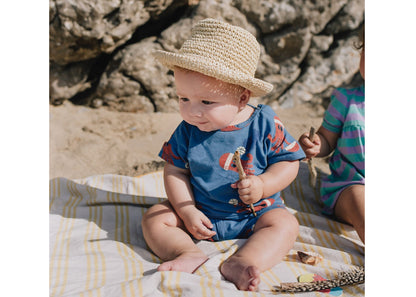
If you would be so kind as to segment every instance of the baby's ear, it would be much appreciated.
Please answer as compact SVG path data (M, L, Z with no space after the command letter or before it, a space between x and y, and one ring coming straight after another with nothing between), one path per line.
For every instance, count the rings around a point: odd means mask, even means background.
M240 104L242 105L246 105L248 102L251 96L251 91L247 89L243 89L245 90L240 94Z

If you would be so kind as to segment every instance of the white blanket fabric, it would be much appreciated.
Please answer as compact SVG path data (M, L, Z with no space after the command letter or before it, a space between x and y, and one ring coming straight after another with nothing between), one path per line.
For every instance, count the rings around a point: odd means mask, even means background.
M282 193L287 206L297 218L300 224L300 233L294 247L282 263L261 274L261 282L258 292L246 292L237 290L233 284L224 280L219 271L220 264L243 244L245 240L231 240L213 243L205 241L198 242L199 247L209 255L209 260L193 274L178 272L156 272L160 261L146 246L141 231L141 217L148 207L165 199L162 172L157 172L138 177L111 175L94 176L74 181L63 178L57 178L50 181L50 296L190 296L274 296L273 287L283 282L296 282L299 276L308 273L316 273L325 278L335 278L337 271L348 270L356 266L364 265L364 247L354 230L350 227L320 215L319 192L319 179L316 190L308 185L308 170L306 164L302 162L298 178ZM318 265L314 266L301 263L296 254L297 250L318 253L324 258ZM343 296L364 296L364 285L343 287ZM331 296L327 293L311 292L296 294L302 297L313 296ZM293 297L295 294L278 294Z

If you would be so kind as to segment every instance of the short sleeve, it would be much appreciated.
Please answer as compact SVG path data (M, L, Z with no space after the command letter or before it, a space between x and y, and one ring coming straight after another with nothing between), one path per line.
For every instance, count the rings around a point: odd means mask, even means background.
M176 129L168 141L164 143L162 148L159 153L159 156L167 162L177 167L184 169L189 167L188 165L187 152L188 154L189 132L189 126L183 121Z
M331 96L331 100L330 104L325 112L323 121L322 126L326 129L330 131L335 133L339 133L342 129L343 124L345 120L346 113L348 109L348 98L343 89L335 89Z
M266 143L268 163L270 165L282 161L289 161L300 160L305 158L305 154L299 144L289 133L285 128L282 122L276 114L275 114L268 118L270 123L267 126L269 130L266 134L267 134Z

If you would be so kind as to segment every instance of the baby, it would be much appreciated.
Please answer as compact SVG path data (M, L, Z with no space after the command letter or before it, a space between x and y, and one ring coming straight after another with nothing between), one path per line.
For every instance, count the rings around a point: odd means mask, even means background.
M179 108L183 120L163 147L159 155L167 162L164 169L164 181L168 200L150 208L143 217L142 226L144 237L148 245L164 262L158 267L159 271L173 270L192 273L209 258L195 245L195 240L208 240L215 241L247 237L245 244L221 265L220 270L224 278L234 283L239 290L257 291L260 280L260 273L279 263L292 247L298 234L299 225L295 217L285 208L280 192L294 180L298 173L299 161L306 156L296 140L287 132L282 123L270 107L264 105L254 106L248 104L250 97L264 95L272 91L272 85L254 77L260 53L260 46L252 34L241 28L213 19L205 19L194 26L191 37L183 45L177 54L158 50L154 56L162 63L174 71L176 90L179 100ZM247 178L240 180L233 154L238 148L242 151L241 162Z

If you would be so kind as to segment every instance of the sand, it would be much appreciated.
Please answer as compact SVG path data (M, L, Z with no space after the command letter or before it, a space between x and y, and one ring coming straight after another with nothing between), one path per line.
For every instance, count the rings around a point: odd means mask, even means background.
M169 137L181 120L179 113L164 113L142 114L109 111L104 108L96 109L74 105L68 101L59 106L50 106L50 151L49 178L62 177L73 179L83 178L94 175L113 174L136 176L162 169L164 161L157 156L162 145ZM290 133L297 139L303 133L309 130L311 125L318 128L322 121L323 107L317 107L313 108L306 105L302 105L291 109L280 109L276 111ZM327 172L327 161L316 158L315 163L323 171Z

